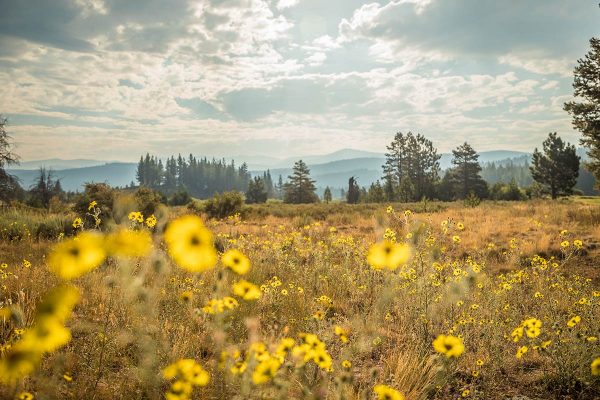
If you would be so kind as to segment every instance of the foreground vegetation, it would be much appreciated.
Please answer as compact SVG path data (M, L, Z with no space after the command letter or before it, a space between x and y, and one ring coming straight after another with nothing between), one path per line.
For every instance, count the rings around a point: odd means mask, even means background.
M134 212L129 201L117 201L111 218L105 218L97 204L89 206L88 217L72 213L39 214L31 209L5 209L0 220L28 234L2 235L2 359L0 367L1 398L150 398L324 398L331 399L386 398L505 398L517 395L544 398L594 399L600 388L599 252L600 210L594 205L566 200L562 202L486 203L470 208L458 203L418 203L392 206L331 204L297 206L278 204L248 206L242 214L200 223L186 207L153 210L155 217ZM48 228L62 230L57 234L34 234Z

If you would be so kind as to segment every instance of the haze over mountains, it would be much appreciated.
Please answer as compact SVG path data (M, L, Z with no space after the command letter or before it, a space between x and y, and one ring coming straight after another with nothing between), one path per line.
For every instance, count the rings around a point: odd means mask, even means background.
M302 159L308 164L311 170L311 175L317 182L317 186L322 187L329 186L333 188L339 188L346 187L349 176L356 176L361 186L367 186L382 177L382 168L385 158L384 154L353 149L343 149L329 154L294 157L278 158L267 156L245 156L233 157L237 165L246 162L252 174L262 174L266 169L270 169L274 181L282 174L284 181L291 172L291 168L295 161ZM45 167L54 171L56 178L60 178L63 189L71 191L80 191L85 182L105 182L113 186L125 186L136 181L136 173L137 163L118 162L84 159L71 160L53 159L26 161L8 171L19 178L23 187L30 187L37 177L39 167ZM480 152L480 163L505 162L516 159L523 162L531 155L523 152L504 150ZM441 169L447 169L451 164L452 155L444 152L440 161Z

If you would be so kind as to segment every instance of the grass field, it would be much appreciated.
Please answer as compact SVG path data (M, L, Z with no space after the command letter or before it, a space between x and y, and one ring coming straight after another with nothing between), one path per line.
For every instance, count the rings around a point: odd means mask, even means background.
M457 399L553 398L595 399L600 391L600 208L596 199L582 199L501 203L485 202L473 209L458 203L370 205L322 204L302 206L275 204L251 206L238 216L196 224L195 220L177 219L189 212L184 207L159 210L155 224L146 217L116 225L104 220L102 238L85 228L72 228L75 213L45 213L24 209L5 209L0 213L2 280L2 349L0 398L73 399L246 399L250 398L385 399ZM220 260L211 262L214 253L206 231L212 232ZM89 232L73 243L73 231ZM192 231L200 240L186 241ZM251 266L245 273L246 256ZM387 243L385 250L375 243Z

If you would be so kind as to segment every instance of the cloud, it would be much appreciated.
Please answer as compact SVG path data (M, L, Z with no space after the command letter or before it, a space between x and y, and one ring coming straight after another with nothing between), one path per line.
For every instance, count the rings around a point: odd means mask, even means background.
M277 6L276 6L278 10L282 10L296 6L300 1L301 0L278 0L277 2Z
M73 22L80 14L80 8L72 2L67 0L59 0L50 2L42 0L7 0L2 2L2 11L0 15L0 36L13 37L44 44L63 49L75 51L92 51L93 45L79 35Z
M490 55L521 54L533 50L540 56L576 56L573 50L597 32L598 6L592 2L583 7L580 2L556 0L540 2L505 2L493 0L440 0L424 2L395 0L383 5L376 3L365 4L354 12L350 19L343 19L339 25L339 33L342 40L375 39L388 40L399 46L409 46L429 50L441 51L456 56L460 55L483 56Z
M195 118L202 119L217 119L221 120L226 119L225 115L211 104L199 98L184 99L182 98L175 98L176 103L182 107L189 109L193 114Z
M314 0L292 1L258 0L151 0L131 2L118 0L6 0L0 19L0 84L7 95L0 97L0 111L12 120L10 127L22 158L94 156L100 147L124 160L138 153L142 142L145 150L158 153L181 152L283 152L306 153L352 147L381 151L396 130L421 131L446 152L458 141L470 140L478 149L511 148L525 150L552 129L576 137L562 104L572 94L572 66L586 51L589 37L599 33L597 5L592 1L502 2L487 0L396 0L377 3L358 0Z
M317 66L321 65L325 61L327 57L326 53L322 52L318 52L314 53L305 59L306 62L311 66Z

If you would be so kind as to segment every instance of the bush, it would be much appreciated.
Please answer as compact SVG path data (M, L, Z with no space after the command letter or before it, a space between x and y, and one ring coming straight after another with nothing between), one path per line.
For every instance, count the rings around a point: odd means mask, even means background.
M58 217L52 218L48 218L48 220L40 223L37 227L35 231L35 238L38 240L56 240L62 232L66 236L70 236L74 234L75 230L72 226L72 220L67 218L62 218Z
M102 219L108 218L112 218L113 209L115 197L115 190L106 183L87 183L85 186L84 193L78 196L73 209L80 217L85 218L85 222L87 226L95 226L95 221L88 213L89 204L94 200L98 204L95 206L101 210Z
M490 192L490 197L494 200L517 201L525 200L527 197L524 191L519 188L517 184L513 181L508 184L500 182L493 185Z
M138 207L138 211L142 212L143 216L149 216L155 213L159 205L166 203L166 198L162 193L155 191L150 188L141 186L135 193L134 197Z
M183 190L181 190L172 194L172 195L168 200L168 204L171 206L178 206L185 205L189 204L192 200L190 196L187 191Z
M215 194L212 199L207 200L204 209L207 215L212 218L224 218L233 215L237 213L241 213L244 201L241 193L234 191L226 192L220 194Z
M472 192L470 192L468 196L464 199L464 206L474 208L481 204L481 199L476 195Z

